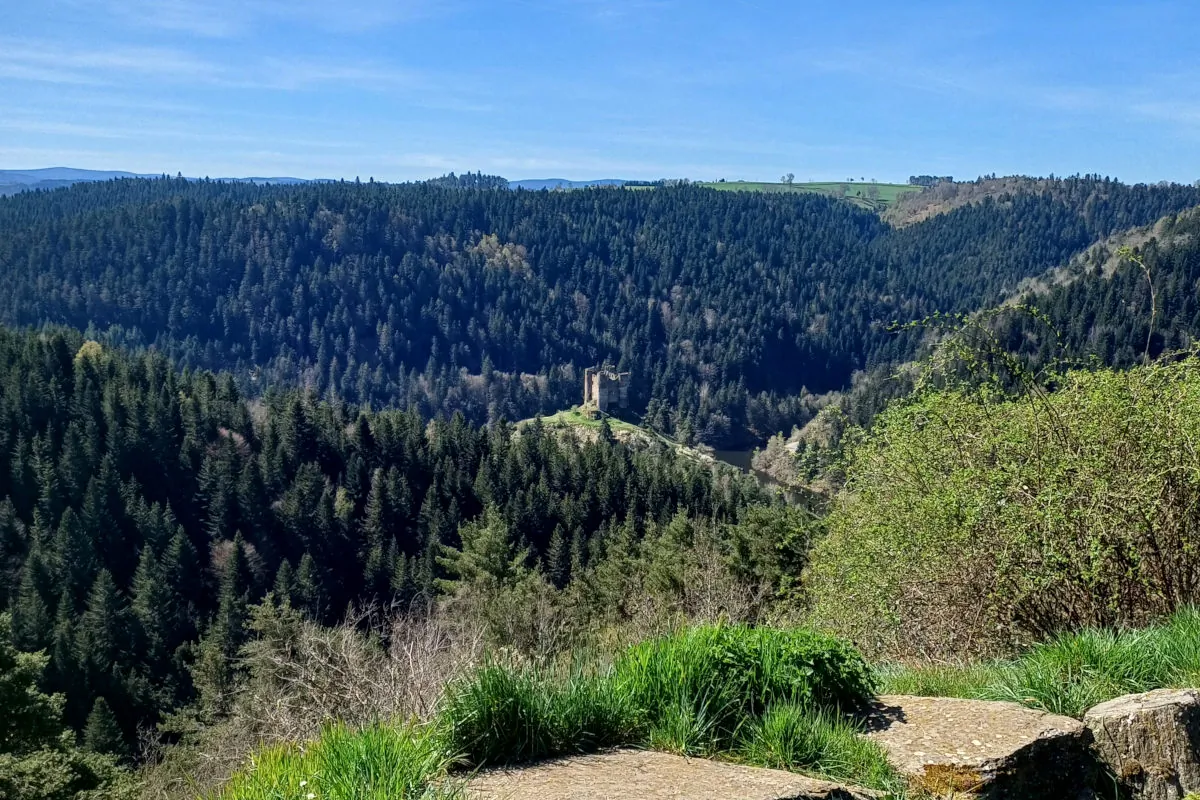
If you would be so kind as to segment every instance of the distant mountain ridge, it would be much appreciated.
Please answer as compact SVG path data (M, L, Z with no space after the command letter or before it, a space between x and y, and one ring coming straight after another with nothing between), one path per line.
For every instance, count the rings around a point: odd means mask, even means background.
M77 183L129 178L157 178L166 173L139 173L115 170L95 170L66 167L9 170L0 169L0 196L10 195L21 191L60 188ZM630 180L610 178L578 181L560 178L509 180L509 188L535 191L546 189L575 189L602 186L622 186L628 184ZM214 179L227 182L252 183L262 185L291 185L315 182L328 182L333 179L307 179L283 176L273 177L224 177Z
M83 182L92 182L131 178L160 178L162 174L135 173L126 171L93 170L64 167L43 168L16 170L0 170L0 196L10 195L21 191L60 188ZM217 178L221 181L230 182L253 183L263 185L291 185L312 182L308 179L289 177L248 177L230 178Z
M586 188L600 186L623 186L631 181L623 179L615 179L611 178L581 181L576 181L559 178L548 178L544 179L524 179L509 182L509 188L514 189L539 190L546 189L569 189Z

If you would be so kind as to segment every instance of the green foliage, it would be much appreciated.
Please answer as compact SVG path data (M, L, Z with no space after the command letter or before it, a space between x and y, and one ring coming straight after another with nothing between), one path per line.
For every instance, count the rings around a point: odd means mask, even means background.
M318 395L448 417L459 410L473 423L553 412L577 401L581 368L607 359L633 372L635 409L658 405L654 423L679 437L731 443L764 438L806 420L799 393L844 388L857 368L909 358L922 342L917 331L892 335L875 322L919 317L937 310L963 312L993 303L1022 279L1036 276L1117 230L1147 223L1200 202L1200 190L1184 186L1131 186L1087 175L976 202L899 231L847 203L803 192L731 192L679 185L646 191L517 192L432 186L336 183L278 187L172 180L107 182L0 199L0 278L10 290L0 297L0 322L34 326L47 320L100 332L109 346L154 347L180 363L235 371L243 389L309 384ZM840 183L817 188L872 206L907 188Z
M1199 600L1200 564L1195 558L1200 532L1193 509L1200 500L1200 457L1191 444L1200 436L1200 359L1193 356L1124 371L1068 372L1049 393L1035 388L1017 400L990 387L926 392L883 413L871 434L853 451L848 484L829 516L829 534L816 547L811 585L816 622L851 638L869 651L951 656L993 651L1080 627L1121 627L1143 625Z
M726 749L745 720L761 715L771 704L784 702L845 709L857 707L873 696L874 675L856 651L841 641L805 629L786 630L737 626L711 626L692 628L636 645L620 656L614 665L614 680L631 699L647 728L675 741L692 742L694 735L681 736L679 731L704 732L712 749Z
M806 773L880 790L897 791L903 788L904 780L889 763L885 751L877 744L863 737L858 726L850 720L825 709L812 709L792 704L773 705L762 717L750 723L739 744L738 755L745 762L758 766Z
M136 796L136 789L130 775L118 767L111 757L77 750L73 746L73 736L65 733L56 746L42 748L20 756L9 753L0 753L0 797L28 800L131 800Z
M91 752L127 758L130 754L128 745L116 719L104 698L98 696L88 717L84 731L83 742L85 748Z
M856 707L871 696L873 679L865 663L844 643L810 632L724 626L697 628L635 646L620 655L611 669L596 671L574 670L566 674L550 669L492 663L451 688L438 720L449 747L472 766L514 763L629 744L691 755L706 755L735 748L740 730L774 704L792 702L829 709Z
M42 653L20 653L12 647L10 614L0 614L0 797L27 800L78 800L89 797L124 798L130 787L125 774L109 756L75 750L73 734L63 731L62 720L63 697L45 694L37 688L48 659Z
M1142 629L1114 630L1092 629L1062 634L1031 648L1014 659L958 667L942 665L883 670L882 685L887 693L961 697L1012 701L1060 714L1081 717L1091 707L1119 696L1162 688L1194 685L1200 676L1200 610L1184 608L1162 624Z
M438 719L450 750L460 755L466 765L476 767L523 762L629 744L634 738L638 718L628 697L608 676L576 671L563 678L549 670L492 663L451 688Z
M301 800L305 798L327 800L449 800L462 797L461 787L446 775L451 762L437 739L427 729L414 725L394 726L378 725L357 731L334 725L324 731L318 741L307 746L287 745L264 751L209 800Z
M61 728L60 720L63 706L63 697L43 694L38 685L49 659L43 653L21 653L12 647L11 614L0 614L0 753L23 753L43 747L55 741Z
M415 411L369 412L295 393L272 394L255 404L254 418L231 378L193 370L179 375L162 356L131 357L69 332L17 333L0 328L0 577L8 578L0 609L10 613L16 648L48 651L47 688L66 697L64 720L81 733L98 695L104 697L123 732L149 727L203 695L208 718L225 713L238 681L237 654L248 638L245 613L278 582L279 598L314 619L332 623L350 606L435 601L441 585L450 591L461 613L486 620L495 643L535 650L555 592L537 568L551 548L554 532L571 537L580 578L616 512L627 518L634 541L676 516L717 525L736 519L743 505L763 500L752 479L721 474L665 448L579 441L535 427L472 426L461 416L429 421ZM493 543L507 552L507 560L493 562ZM559 572L565 590L573 580Z

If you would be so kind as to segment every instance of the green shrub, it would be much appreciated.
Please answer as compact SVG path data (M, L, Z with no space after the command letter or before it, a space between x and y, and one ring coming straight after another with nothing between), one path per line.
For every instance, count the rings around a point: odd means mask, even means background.
M874 676L857 651L840 641L808 630L784 630L738 626L708 626L693 628L636 645L618 657L613 676L622 693L630 698L645 728L663 737L666 731L690 727L714 749L727 745L743 722L758 715L775 702L792 702L806 705L851 708L861 705L873 695Z
M859 728L847 718L827 710L806 708L792 704L784 704L771 707L761 719L753 721L743 735L738 752L741 759L753 765L792 771L801 771L839 781L844 781L880 790L894 790L902 787L903 781L888 761L886 754L880 746L861 736Z
M961 657L1007 652L1070 629L1142 627L1200 599L1200 517L1195 514L1200 496L1200 358L1194 357L1125 371L1067 372L1052 393L1037 391L1016 400L988 388L928 392L887 410L850 456L847 485L832 506L827 536L815 546L809 583L815 624L849 638L873 655Z
M461 786L445 776L451 761L438 738L425 729L413 725L396 727L378 725L356 731L336 724L327 728L317 742L309 746L289 745L268 749L255 757L249 767L238 773L212 800L275 800L313 798L323 800L446 800L462 797Z
M564 678L544 669L491 664L450 688L438 721L449 750L458 754L467 765L475 767L523 762L628 743L634 735L636 717L629 702L608 677L579 672Z

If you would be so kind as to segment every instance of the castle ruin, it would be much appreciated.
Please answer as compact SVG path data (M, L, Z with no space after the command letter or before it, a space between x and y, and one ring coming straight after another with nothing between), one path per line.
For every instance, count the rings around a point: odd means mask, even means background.
M603 368L586 368L584 375L584 388L583 407L595 409L602 413L608 413L611 407L627 408L630 379L630 372L617 373Z

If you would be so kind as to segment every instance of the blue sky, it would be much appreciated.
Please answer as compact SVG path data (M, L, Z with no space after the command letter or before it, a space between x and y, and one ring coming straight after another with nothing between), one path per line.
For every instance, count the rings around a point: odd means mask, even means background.
M0 0L0 168L59 166L224 176L372 177L395 181L470 169L516 177L769 179L792 171L798 180L856 177L905 180L912 173L974 175L1097 172L1132 181L1200 179L1200 4L1187 0L1164 2L768 2L648 0Z

